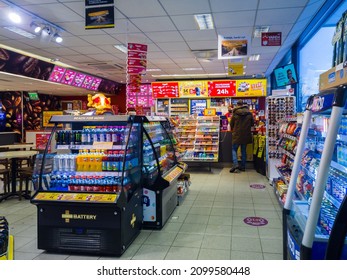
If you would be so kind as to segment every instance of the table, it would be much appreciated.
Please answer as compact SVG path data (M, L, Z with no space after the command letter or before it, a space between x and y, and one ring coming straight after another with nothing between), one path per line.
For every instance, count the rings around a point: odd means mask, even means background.
M0 202L10 197L15 196L19 196L19 194L16 188L17 159L20 158L26 157L30 157L37 154L39 152L31 150L26 150L28 151L12 151L0 152L0 159L11 159L11 192L9 193L3 194L0 198ZM27 198L29 198L28 195L23 195Z

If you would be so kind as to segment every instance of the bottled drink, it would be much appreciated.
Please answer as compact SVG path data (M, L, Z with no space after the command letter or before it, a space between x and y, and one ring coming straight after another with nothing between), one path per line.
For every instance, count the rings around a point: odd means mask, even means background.
M112 141L114 145L117 145L118 143L118 129L117 127L113 127L112 136Z
M81 145L82 141L82 132L83 131L79 130L75 132L75 145Z
M112 142L112 134L111 127L108 127L104 130L106 130L106 140L105 138L106 142Z

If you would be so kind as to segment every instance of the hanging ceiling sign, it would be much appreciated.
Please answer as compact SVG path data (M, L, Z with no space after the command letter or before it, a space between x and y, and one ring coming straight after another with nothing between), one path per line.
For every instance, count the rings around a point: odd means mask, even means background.
M85 6L92 6L101 5L114 4L114 0L85 0Z
M208 95L208 85L207 81L182 81L180 82L179 83L179 93L180 97L188 97L194 98L199 97L206 98Z
M220 81L208 81L208 95L211 97L230 97L235 96L236 92L236 81L228 80L222 80Z
M151 84L152 88L152 92L153 98L175 98L179 97L179 87L178 82L154 82Z
M113 28L115 27L114 12L114 7L113 5L111 6L104 6L100 7L86 8L85 13L85 29L96 29Z
M248 40L246 36L231 36L225 37L227 36L218 35L218 59L224 59L239 58L247 56L248 42Z
M281 39L282 33L280 32L264 32L262 33L261 34L261 46L281 46Z
M241 63L229 62L228 65L228 76L242 76L243 74L243 65L244 67L243 63Z

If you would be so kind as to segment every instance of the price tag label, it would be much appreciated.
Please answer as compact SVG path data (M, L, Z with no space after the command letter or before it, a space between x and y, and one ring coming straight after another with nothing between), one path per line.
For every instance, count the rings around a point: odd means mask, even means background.
M105 150L112 149L113 145L113 142L93 142L93 149L103 149Z

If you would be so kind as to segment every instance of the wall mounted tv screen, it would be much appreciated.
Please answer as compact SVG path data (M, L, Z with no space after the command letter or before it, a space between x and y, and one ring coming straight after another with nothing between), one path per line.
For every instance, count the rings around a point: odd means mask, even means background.
M276 83L278 87L282 87L287 85L296 84L298 81L295 69L294 64L290 64L274 69L274 72Z

